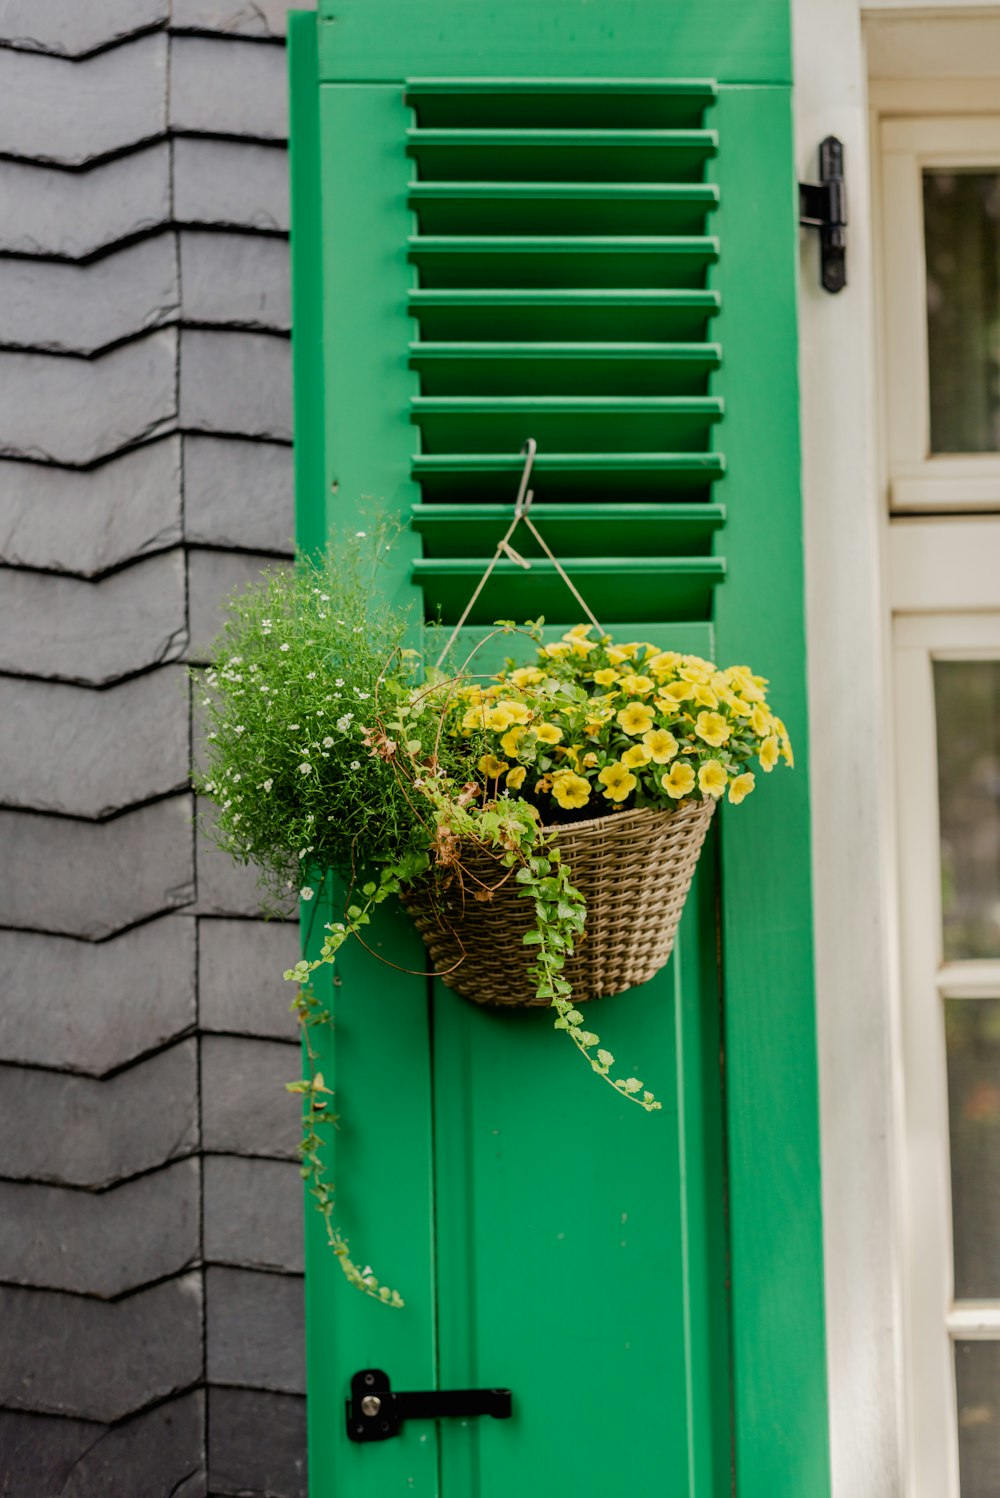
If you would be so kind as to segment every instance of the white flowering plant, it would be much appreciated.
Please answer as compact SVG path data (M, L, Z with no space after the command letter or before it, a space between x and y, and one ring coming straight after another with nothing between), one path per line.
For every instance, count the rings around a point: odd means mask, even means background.
M290 1087L303 1096L302 1169L346 1277L364 1292L394 1306L403 1300L354 1262L337 1223L321 1145L333 1117L310 1031L331 1018L310 987L312 975L370 923L378 907L417 880L436 880L442 889L462 880L470 853L488 851L497 862L497 889L512 877L535 916L525 936L536 993L590 1065L622 1097L653 1113L662 1106L639 1078L614 1076L614 1056L584 1024L563 969L586 925L586 904L551 832L561 824L643 806L667 809L724 796L737 806L754 790L753 762L766 772L793 757L786 729L767 704L766 681L742 665L720 670L712 662L643 642L616 643L593 626L574 626L557 641L542 644L542 621L501 621L496 630L531 638L535 660L486 675L474 672L476 650L452 673L425 666L419 653L406 647L408 614L380 601L378 570L395 539L390 524L377 520L368 531L340 538L324 557L266 574L260 584L234 600L212 664L197 675L207 722L206 768L195 784L216 810L207 830L234 859L257 865L266 889L310 901L331 872L341 875L349 891L342 919L328 923L319 957L300 961L283 976L299 986L294 1007L306 1042L307 1076ZM494 894L472 878L473 906Z

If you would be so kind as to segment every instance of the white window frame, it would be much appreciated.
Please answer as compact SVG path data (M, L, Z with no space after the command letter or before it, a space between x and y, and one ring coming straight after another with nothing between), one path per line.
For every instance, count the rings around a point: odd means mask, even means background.
M922 181L924 167L1000 169L1000 116L996 114L932 115L915 118L882 118L880 130L881 162L881 225L885 330L886 428L890 508L897 513L1000 510L1000 454L931 454ZM959 98L962 85L951 84Z
M1000 996L1000 961L943 961L936 737L932 666L936 660L1000 660L1000 605L988 613L898 614L894 621L894 687L896 722L896 813L899 883L901 1037L903 1052L905 1142L907 1173L905 1242L912 1492L915 1498L960 1498L957 1408L953 1348L955 1339L1000 1340L1000 1300L980 1303L954 1301L948 1096L943 1000Z

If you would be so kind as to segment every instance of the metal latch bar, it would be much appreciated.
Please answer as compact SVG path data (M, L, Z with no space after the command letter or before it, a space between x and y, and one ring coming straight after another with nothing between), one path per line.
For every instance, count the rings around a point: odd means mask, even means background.
M512 1395L509 1389L496 1388L406 1392L397 1393L392 1391L388 1375L380 1369L365 1369L356 1373L351 1380L351 1397L346 1403L347 1434L350 1440L357 1443L387 1440L399 1434L402 1422L407 1419L463 1418L486 1415L499 1419L511 1418L512 1412Z

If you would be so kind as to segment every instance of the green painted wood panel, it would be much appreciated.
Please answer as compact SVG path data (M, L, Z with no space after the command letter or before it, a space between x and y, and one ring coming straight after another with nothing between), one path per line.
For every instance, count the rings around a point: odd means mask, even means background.
M719 425L660 426L684 451L653 441L641 409L600 413L638 439L599 451L575 415L522 401L521 417L559 419L564 451L544 450L537 469L540 503L594 507L567 545L592 562L610 623L702 651L748 661L769 675L799 752L799 772L772 778L738 815L727 815L701 868L672 965L649 986L598 1006L601 1029L666 1099L663 1115L630 1118L538 1015L487 1015L419 979L387 974L359 952L342 965L329 1065L345 1120L336 1145L344 1223L356 1251L410 1298L402 1314L357 1302L309 1224L310 1437L313 1498L414 1492L461 1498L569 1488L596 1493L624 1479L672 1495L821 1498L828 1490L814 1025L812 1007L800 516L796 417L795 232L786 0L736 9L727 1L488 7L347 0L293 24L293 136L313 134L316 150L295 146L295 348L300 545L314 547L329 524L358 523L367 496L417 521L389 590L455 615L470 560L483 555L486 513L512 492L519 460L496 446L471 397L708 395L726 402ZM537 151L546 109L558 126L582 75L719 77L723 87L676 89L668 125L697 131L708 101L719 150L701 161L673 153L684 182L662 183L640 165L630 188L607 141L590 143L597 187L563 154L570 181L547 181ZM415 1426L382 1448L351 1448L342 1435L342 1399L352 1371L371 1362L388 1368L398 1387L509 1380L524 1405L516 1421ZM553 186L538 233L586 232L581 204L609 234L649 233L649 211L671 214L656 232L698 236L710 211L719 257L664 257L669 284L647 285L653 260L548 247L512 285L484 292L479 266L504 271L496 245L429 246L431 237L531 233L540 189ZM504 129L529 95L532 138L493 162L522 174L502 191L434 130L471 127L470 105ZM606 1412L624 1382L655 1391L655 1440L623 1420L605 1441ZM549 1343L571 1367L573 1439L544 1413ZM706 352L665 374L634 347L692 344ZM398 962L420 966L420 946L401 918L379 935ZM632 89L633 120L662 127L663 83ZM614 129L622 88L594 91L594 128ZM455 369L474 371L461 410L419 403L454 393ZM509 345L530 337L547 344L548 363ZM580 382L570 391L552 383L561 357ZM590 285L608 264L634 285ZM609 517L617 506L626 548L609 545ZM463 531L459 506L473 496L485 506ZM673 537L658 574L650 535ZM595 383L593 347L617 346L617 365L601 356ZM650 572L649 593L636 592L631 569ZM482 617L509 612L502 589ZM580 339L582 358L566 361L565 341Z

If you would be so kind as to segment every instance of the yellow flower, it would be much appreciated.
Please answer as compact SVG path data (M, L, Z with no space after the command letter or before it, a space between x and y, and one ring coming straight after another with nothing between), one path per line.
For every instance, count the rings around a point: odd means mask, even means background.
M734 694L728 694L726 700L732 711L739 717L750 717L753 712L753 704L744 697Z
M675 705L680 702L693 698L695 694L695 687L687 681L676 681L664 687L661 696Z
M590 784L586 779L572 772L565 772L553 776L552 795L562 809L580 808L586 804L590 797Z
M597 766L598 762L598 755L591 751L584 754L582 762L583 766L587 768L593 768Z
M717 709L719 700L715 692L709 686L702 684L696 685L695 696L695 701L700 705L709 709Z
M675 669L681 660L681 656L677 652L671 651L664 651L649 657L645 662L646 667L658 676L662 676Z
M578 640L585 640L594 626L590 624L580 624L573 627L561 637L565 641L572 643Z
M726 791L727 777L726 771L722 764L716 759L710 759L703 762L698 773L698 785L704 795L709 795L717 799Z
M497 702L494 711L504 710L508 713L511 721L518 724L526 723L530 717L529 711L523 702L513 699L504 698Z
M763 702L765 695L762 689L766 686L767 682L766 678L753 676L748 666L735 666L727 669L725 674L735 689L743 696L752 702Z
M543 743L553 745L559 743L563 737L562 729L551 723L543 722L535 725L534 731L539 741Z
M609 646L607 650L608 659L614 664L619 664L635 658L637 652L642 648L638 642L631 642L626 644Z
M759 751L759 758L762 769L766 772L771 772L777 763L779 755L779 740L777 735L771 734L763 742Z
M616 714L617 720L627 735L636 737L641 736L651 728L654 720L654 712L652 708L638 701L631 701Z
M615 684L619 679L618 673L610 668L603 668L593 673L592 680L600 686L610 686Z
M621 763L631 770L643 767L649 762L652 757L648 748L643 744L636 744L629 747L621 756Z
M755 784L754 773L746 772L734 778L729 787L728 798L732 804L738 805L753 791Z
M541 653L551 658L562 658L568 656L571 652L571 647L568 643L556 642L544 646Z
M668 763L677 753L679 746L674 736L667 730L660 728L650 730L643 735L642 742L648 752L651 759L658 764Z
M678 799L690 793L695 785L695 773L693 767L687 761L676 761L672 766L670 772L661 777L661 784L671 798Z
M678 674L681 679L697 685L707 683L712 675L712 669L709 663L700 662L696 664L686 664L678 670ZM688 657L687 662L698 659L696 658Z
M461 721L462 730L468 731L485 728L485 710L480 705L467 710Z
M477 767L482 773L491 778L497 777L508 769L507 762L497 759L493 754L484 754L477 763Z
M508 771L506 778L506 784L509 789L514 790L520 789L525 779L527 771L525 767L518 765Z
M766 736L770 729L770 718L767 710L758 704L753 704L750 716L750 727L757 736L762 738Z
M510 673L509 679L516 687L521 688L538 683L544 679L544 673L539 667L533 666L519 667Z
M501 732L508 728L514 720L504 705L497 705L486 709L485 716L486 726L493 731Z
M718 747L725 743L731 736L731 727L723 716L716 712L703 711L697 715L695 726L695 732L698 737L713 747Z
M525 726L518 725L513 727L501 738L500 742L503 752L512 758L516 758L522 741L526 732Z
M637 784L636 778L623 763L613 763L600 771L597 778L605 788L602 794L607 798L617 803L625 800Z
M644 695L653 690L654 684L650 677L628 673L621 678L620 689L623 693L631 696L637 694Z

